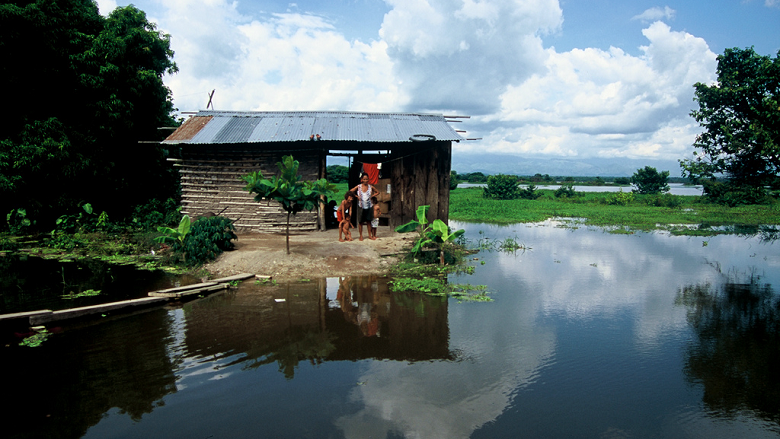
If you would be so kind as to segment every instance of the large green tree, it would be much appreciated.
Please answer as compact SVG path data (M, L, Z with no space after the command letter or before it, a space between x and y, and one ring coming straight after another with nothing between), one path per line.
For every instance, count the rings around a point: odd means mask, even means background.
M717 80L715 84L695 83L695 99L699 104L699 109L690 113L705 131L696 137L695 145L694 159L680 161L684 175L697 179L713 180L717 177L726 177L731 185L759 188L774 181L780 170L780 51L775 58L758 55L752 48L744 49L734 48L725 50L724 54L718 56Z
M656 194L668 192L670 188L668 184L669 171L663 171L659 173L655 167L647 166L644 168L640 168L631 177L630 182L637 187L632 191L641 194Z
M155 145L139 144L138 140L159 140L163 134L157 127L175 125L171 93L162 80L163 75L176 72L169 36L160 32L146 18L145 13L132 6L117 8L107 18L99 15L96 3L90 0L20 0L0 3L0 78L5 87L4 117L0 129L0 214L21 207L40 220L39 225L47 227L53 218L83 202L90 202L98 209L108 211L113 219L128 214L132 206L151 199L174 195L177 180L165 162L166 151Z

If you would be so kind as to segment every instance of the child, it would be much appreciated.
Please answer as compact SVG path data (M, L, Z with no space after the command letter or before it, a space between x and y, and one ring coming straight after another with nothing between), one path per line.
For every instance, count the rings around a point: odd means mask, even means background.
M379 217L381 214L381 210L376 196L371 198L373 206L372 205L373 213L373 217L371 222L371 226L369 230L369 238L376 241L377 237L376 234L379 221Z
M339 242L349 241L353 240L351 235L350 228L352 227L351 222L351 217L348 211L340 223L339 228ZM343 240L341 237L343 232Z
M343 224L346 217L348 223L351 216L351 209L354 195L350 190L345 193L344 199L341 203L337 210L337 218L339 225L339 241L344 242L342 235L345 229ZM351 241L351 233L348 231L352 224L349 224L349 227L346 227L346 232L349 233L349 241Z

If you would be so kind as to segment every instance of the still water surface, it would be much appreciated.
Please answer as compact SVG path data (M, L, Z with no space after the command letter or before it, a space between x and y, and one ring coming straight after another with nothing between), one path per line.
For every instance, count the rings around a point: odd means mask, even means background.
M727 438L778 437L780 433L780 299L780 247L754 238L722 236L704 238L676 237L661 233L613 235L596 228L561 228L553 221L535 225L452 224L473 241L514 238L528 248L514 253L483 251L474 256L475 274L450 277L452 282L488 285L494 303L465 303L417 294L389 293L385 277L332 278L273 285L244 282L238 289L181 306L154 310L97 324L64 328L38 348L5 348L1 362L5 379L22 384L20 390L4 391L13 407L3 413L3 426L10 437L167 438L247 437L572 438Z

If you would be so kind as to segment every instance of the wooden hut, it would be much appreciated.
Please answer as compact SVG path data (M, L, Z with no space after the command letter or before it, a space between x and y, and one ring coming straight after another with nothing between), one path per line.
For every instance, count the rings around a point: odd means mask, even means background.
M266 176L278 174L277 162L285 155L291 155L300 162L299 172L305 180L314 180L325 177L327 156L348 156L350 163L350 186L357 184L363 164L379 164L379 180L376 186L380 193L382 213L379 224L394 227L414 219L417 206L430 205L429 220L437 218L447 222L448 216L452 142L464 140L449 124L453 118L440 115L400 113L312 112L247 112L201 111L191 117L162 143L181 147L181 159L176 160L182 183L182 213L195 217L214 213L233 219L237 229L241 231L271 232L283 230L287 216L278 204L254 201L253 196L244 189L245 183L240 177L258 169ZM291 226L301 230L324 229L326 212L321 209L315 212L301 212L291 222Z

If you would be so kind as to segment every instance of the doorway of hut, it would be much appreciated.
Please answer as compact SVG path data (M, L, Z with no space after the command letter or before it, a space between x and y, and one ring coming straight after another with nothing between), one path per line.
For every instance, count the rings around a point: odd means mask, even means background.
M391 198L392 188L390 169L390 163L386 154L344 153L332 153L327 156L326 162L327 173L333 172L334 176L326 175L330 182L333 176L337 183L347 182L346 188L338 193L336 199L326 208L327 228L338 228L338 223L336 211L346 193L361 183L361 177L364 172L369 175L369 183L377 193L371 195L376 197L376 203L379 207L378 227L388 227L390 223L392 204ZM357 227L359 210L357 199L354 199L352 205L353 214L351 220L353 227ZM346 176L343 175L344 167L346 168Z

